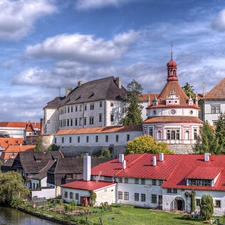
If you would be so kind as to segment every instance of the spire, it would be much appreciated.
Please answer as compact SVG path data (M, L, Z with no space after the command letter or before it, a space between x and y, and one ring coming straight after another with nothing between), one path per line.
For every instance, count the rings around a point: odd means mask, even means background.
M173 46L174 46L173 42L171 42L171 60L173 60Z
M177 64L173 59L173 48L174 44L172 42L171 45L171 58L169 62L167 64L168 76L167 81L178 81L178 79L176 73L177 68Z

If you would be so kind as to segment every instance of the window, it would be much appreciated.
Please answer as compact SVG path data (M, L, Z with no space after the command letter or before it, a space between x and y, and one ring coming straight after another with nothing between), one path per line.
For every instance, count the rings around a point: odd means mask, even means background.
M215 207L220 208L221 208L221 200L216 200L215 203Z
M127 141L131 140L130 139L130 135L128 133L127 135Z
M62 137L62 143L64 143L64 137Z
M105 138L105 142L108 142L108 135L106 135Z
M70 192L70 199L73 199L73 192Z
M75 110L77 113L77 106L75 106Z
M84 119L84 125L86 125L86 121L87 121L85 116Z
M84 107L84 111L87 111L87 105L85 103Z
M197 140L198 135L198 131L197 128L194 128L194 140Z
M76 193L75 195L75 199L78 200L79 200L79 193Z
M124 183L128 183L128 178L124 178Z
M121 183L123 183L123 181L121 177L119 179L118 177L118 182Z
M77 118L75 118L75 126L77 126L78 125L77 120Z
M173 193L177 193L177 189L173 189Z
M98 136L96 136L96 142L98 142Z
M141 202L146 202L146 194L143 194L142 192L141 197Z
M77 137L77 142L80 143L80 136Z
M167 191L167 193L172 193L172 189L170 188L168 188Z
M141 179L141 184L144 185L145 185L145 179Z
M80 116L79 121L79 126L83 125L82 124L82 118Z
M114 122L114 114L111 114L110 119L111 122Z
M134 201L139 201L139 193L134 193Z
M93 103L91 104L90 105L90 110L94 110L94 103Z
M70 107L68 107L68 113L70 113Z
M162 139L162 133L163 132L159 131L157 133L157 139L160 140Z
M149 127L149 135L153 137L153 127Z
M56 144L57 142L57 138L55 137L54 143Z
M120 141L119 140L119 135L116 135L116 142Z
M129 192L124 192L124 200L129 200Z
M157 195L153 194L151 196L151 203L157 203Z
M123 199L123 192L122 191L118 191L118 199Z
M89 140L89 136L86 136L86 141L88 144Z
M72 137L69 137L69 143L72 143Z
M68 192L66 190L64 193L64 197L67 198L68 196Z
M69 126L69 122L70 122L68 118L67 120L67 126Z
M100 102L99 105L99 107L102 107L102 102Z
M135 178L135 184L139 184L139 179L137 178Z
M172 130L168 129L166 134L167 140L179 140L180 138L180 130Z
M189 180L190 186L211 186L211 180L203 179L204 180L191 179Z
M73 106L71 106L71 112L73 112Z
M89 124L92 125L94 124L94 117L92 116L93 117L89 117Z
M99 113L99 122L102 122L102 113Z
M196 206L200 206L201 200L200 199L196 199Z
M152 181L152 185L156 186L157 185L156 182L158 180L153 179Z
M111 108L112 107L115 105L111 102L110 106L111 104Z
M82 105L80 105L80 111L82 111Z
M159 180L158 184L160 187L163 183L163 180Z
M220 112L220 105L211 105L211 113L214 114L219 114Z

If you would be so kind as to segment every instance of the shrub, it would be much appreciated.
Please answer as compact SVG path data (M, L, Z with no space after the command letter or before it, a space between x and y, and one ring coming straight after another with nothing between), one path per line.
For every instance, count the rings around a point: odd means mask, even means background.
M202 220L209 220L213 213L214 206L213 205L213 198L209 195L203 195L201 199L200 208L200 216Z

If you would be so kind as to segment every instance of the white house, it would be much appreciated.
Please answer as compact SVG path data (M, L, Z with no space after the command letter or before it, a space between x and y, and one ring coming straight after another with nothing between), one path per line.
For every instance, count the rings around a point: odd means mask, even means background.
M62 187L62 193L67 192L66 197L62 196L64 200L69 200L69 192L77 193L80 196L84 195L83 190L90 191L90 186L100 182L106 185L103 188L110 187L105 191L106 197L111 187L111 195L115 190L109 185L115 184L116 195L115 202L125 204L144 207L157 208L170 211L177 210L191 212L191 194L195 193L195 202L197 210L199 210L200 200L203 194L208 194L212 196L214 205L214 215L224 215L225 205L225 155L210 155L208 152L203 155L188 155L182 154L166 155L162 154L132 154L125 156L122 153L119 158L101 164L91 169L88 161L86 170L90 172L83 171L89 178L91 176L91 181L83 181L82 186L79 183L73 182ZM97 203L106 201L103 193L98 199L97 195ZM113 203L112 196L107 198L109 203ZM89 186L88 182L92 184Z
M225 113L225 79L224 77L221 81L206 94L201 98L201 102L200 106L201 106L200 116L204 121L208 121L210 125L216 125L216 123L221 113Z

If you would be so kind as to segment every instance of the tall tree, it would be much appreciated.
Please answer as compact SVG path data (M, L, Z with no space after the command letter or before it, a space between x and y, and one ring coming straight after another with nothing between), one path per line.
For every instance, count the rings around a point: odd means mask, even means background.
M38 152L42 151L42 139L40 135L37 139L37 141L36 145L34 149L34 151Z
M126 149L127 147L127 152L128 154L139 153L160 153L173 154L173 152L169 150L168 145L165 143L157 143L155 139L151 136L149 135L146 135L135 138L134 140L127 142Z
M216 136L213 130L210 126L208 122L209 121L205 121L203 125L200 129L200 135L197 137L197 141L194 147L194 151L198 154L209 153L215 154L219 154L221 153L221 149Z
M188 83L186 83L182 88L188 97L191 97L193 100L195 98L195 94L194 91L193 86L192 86Z
M22 176L18 173L14 171L9 171L11 172L4 173L0 173L0 203L10 206L15 206L19 205L22 201L24 197L28 196L29 192L29 190L23 185L22 180L23 182Z
M122 124L125 125L134 125L141 124L142 122L141 112L142 106L140 105L139 96L142 92L143 88L142 87L138 82L133 79L127 86L127 95L124 101L125 105L127 106L126 109L126 115L124 119L122 119Z
M200 215L202 220L209 220L213 213L214 206L213 205L213 198L209 195L204 195L201 197L200 210Z
M221 153L225 153L225 114L221 114L219 117L218 121L217 122L216 127L215 134L218 140L218 144L219 144L221 151Z

